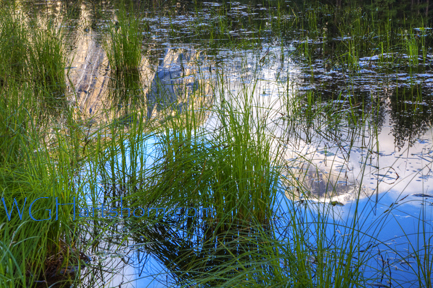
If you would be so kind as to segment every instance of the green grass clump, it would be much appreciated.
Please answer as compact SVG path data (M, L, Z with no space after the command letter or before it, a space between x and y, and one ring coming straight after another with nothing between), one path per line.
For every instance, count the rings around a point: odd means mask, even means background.
M0 9L0 54L0 86L7 88L9 82L12 88L17 83L24 83L31 84L34 88L34 95L39 98L43 104L41 108L51 111L55 111L60 107L64 108L66 99L65 94L66 90L65 65L66 61L63 43L63 35L61 30L56 29L52 21L41 21L44 23L37 23L28 19L25 15L15 11L15 7L6 5Z
M221 127L213 133L199 128L198 120L202 118L201 111L194 106L165 120L155 148L158 153L155 161L159 164L149 168L149 175L146 195L153 195L160 199L166 199L159 202L167 206L189 207L194 206L211 207L216 214L208 221L226 221L233 222L251 219L258 219L264 223L270 219L278 178L278 172L275 168L275 162L271 153L272 138L265 134L266 128L261 120L254 117L256 107L249 94L245 93L240 100L223 101L220 107L214 107L214 111L221 122ZM240 103L243 107L243 111L237 111L236 108Z
M216 137L216 149L209 154L214 156L209 158L208 164L210 170L215 173L209 183L212 192L208 195L203 195L205 199L209 196L208 201L214 205L217 215L233 215L234 219L246 220L252 217L266 223L271 217L271 211L275 198L279 174L275 167L278 161L271 156L279 153L275 151L271 152L272 138L267 135L266 126L258 116L259 107L254 103L248 93L240 95L242 111L238 109L236 104L224 101L218 113L222 128Z
M109 35L110 37L108 43L106 43L106 50L111 69L119 73L130 72L128 73L136 72L141 65L141 50L143 38L142 32L140 29L140 21L137 15L126 10L125 5L120 4L116 14L117 16L117 21L112 24L110 28Z
M4 9L0 9L0 83L0 87L5 87L9 81L21 81L25 80L28 74L27 66L27 55L29 46L28 33L25 23L25 19L23 15L14 11L12 14L10 10Z
M0 101L0 135L3 137L0 145L0 164L8 163L12 161L15 161L19 163L26 158L25 154L23 150L29 145L30 139L26 136L29 132L28 131L30 125L29 112L23 104L22 99L19 95L20 91L23 87L15 87L2 90ZM24 93L29 93L29 87Z
M55 161L70 154L65 146L56 156L45 146L46 140L44 136L49 119L41 116L40 108L34 96L34 87L30 85L17 85L1 92L0 111L0 137L2 137L0 159L0 191L1 197L0 222L1 248L0 259L0 282L3 287L32 287L34 281L43 279L59 272L62 266L68 266L72 263L78 263L77 259L70 261L78 256L73 243L72 223L72 206L62 206L56 215L56 196L59 203L71 203L73 197L77 195L74 187L70 182L70 175L74 174L68 161ZM30 204L42 196L49 199L38 199L31 208L34 219L48 219L44 221L36 221L32 219L29 213ZM16 210L16 206L11 210L14 205L18 205L22 215ZM62 135L58 134L54 139L59 140ZM53 255L57 255L57 259L53 260ZM8 210L6 213L5 204Z
M74 185L70 185L77 166L72 166L66 159L76 154L71 152L77 142L71 141L67 134L57 133L51 126L58 121L53 115L58 116L61 109L69 124L73 122L66 108L66 91L65 62L62 38L62 32L57 30L47 20L45 29L15 11L15 7L5 5L0 8L0 52L0 139L0 193L1 197L0 206L0 247L0 287L35 287L35 281L55 277L63 268L79 263L80 255L74 244L71 206L62 206L56 215L56 197L59 203L71 203L73 197L77 196ZM36 219L48 219L43 221L36 221L31 218L29 212L30 204L37 200L32 207L32 216ZM67 143L61 147L58 143ZM21 213L17 212L17 203ZM36 200L42 197L49 198Z
M42 108L51 111L57 112L66 106L66 80L65 73L66 61L63 43L63 35L61 30L57 30L52 22L47 21L46 25L47 27L43 29L35 25L31 29L31 45L29 50L28 61L28 65L27 69L29 69L31 78L35 87L35 94L42 100L43 104Z

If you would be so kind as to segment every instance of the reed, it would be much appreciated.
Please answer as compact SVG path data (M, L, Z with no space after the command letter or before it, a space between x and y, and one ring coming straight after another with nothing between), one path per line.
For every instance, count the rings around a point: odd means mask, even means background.
M108 59L112 70L116 71L116 73L121 73L125 72L130 73L137 72L141 64L142 57L141 53L143 36L140 23L139 16L134 13L131 5L128 11L127 6L124 2L120 3L116 13L117 21L111 24L109 31L109 40L105 45Z
M21 14L11 9L0 8L0 18L1 16L0 25L0 47L1 51L0 62L0 87L5 87L9 81L21 81L27 77L28 77L28 70L26 69L27 59L27 51L30 45L28 37L28 32L25 23L27 19Z
M43 280L59 274L61 269L80 262L81 255L75 250L72 221L70 217L71 207L59 210L59 214L55 215L56 207L55 197L60 202L69 203L76 194L70 180L70 164L65 161L56 161L52 150L56 145L54 139L58 141L64 137L50 129L53 122L51 110L58 110L59 106L64 110L65 84L64 54L60 32L56 32L53 26L48 25L46 29L37 26L19 13L8 13L13 7L6 5L0 9L2 16L0 22L0 30L3 36L0 42L0 51L7 51L0 62L2 76L6 75L7 82L3 80L0 101L0 134L1 138L0 169L0 189L2 199L0 213L1 225L0 230L2 251L0 255L1 266L0 281L2 287L33 287L37 280ZM58 149L58 155L65 155L67 150ZM28 209L33 201L31 216ZM48 219L45 221L37 221L33 219Z
M69 266L73 263L78 263L79 254L74 250L71 213L72 207L61 208L56 215L56 197L59 203L71 203L76 193L70 181L71 169L68 161L56 161L54 156L45 145L45 140L42 136L46 127L47 118L41 117L39 108L34 101L34 89L31 84L13 87L3 93L1 107L3 119L1 129L2 143L0 187L2 200L1 218L3 223L0 229L2 240L1 266L3 267L1 276L2 282L9 286L20 287L32 287L35 280L42 280L58 273L60 269ZM66 150L60 150L58 156L67 155ZM33 201L31 216L28 209ZM45 221L35 221L34 219L48 219ZM16 206L12 209L13 205L18 205L20 214ZM53 255L57 255L56 260L52 259ZM38 199L41 197L48 197L48 199Z
M326 70L337 69L353 77L361 68L360 59L377 55L377 69L387 69L406 64L402 69L414 71L427 61L428 31L421 28L419 36L411 27L411 23L383 21L381 16L394 17L391 12L353 4L335 7L315 1L300 5L278 1L276 8L270 4L249 8L268 18L256 21L252 17L233 19L236 3L226 3L210 9L210 24L201 28L193 20L188 28L197 33L197 42L236 53L247 49L237 69L250 76L238 79L240 83L235 90L230 78L218 69L226 63L210 62L217 72L215 77L209 64L209 74L194 73L197 78L190 92L183 85L173 94L166 83L155 79L145 95L139 73L142 64L143 26L151 32L151 24L142 24L139 16L122 3L116 11L117 22L111 25L105 47L112 72L110 91L112 107L106 108L107 120L86 126L76 120L80 115L67 105L63 34L50 20L39 25L18 14L10 16L7 9L0 9L0 193L9 209L16 200L21 208L26 198L26 206L41 197L32 208L35 219L50 218L44 221L34 221L26 212L21 219L15 209L10 219L4 210L0 208L0 287L33 287L38 279L46 284L70 266L78 266L80 272L55 280L66 285L80 285L83 261L88 260L83 254L110 243L117 252L130 245L131 237L136 242L144 240L142 252L156 254L180 287L366 287L380 278L383 269L372 267L371 262L382 256L376 247L392 247L378 239L392 212L399 211L396 204L371 223L366 221L371 211L360 204L362 178L350 209L351 217L343 222L335 213L340 203L331 198L338 192L328 189L324 199L316 199L306 187L308 170L295 170L297 164L285 158L286 146L296 141L308 144L319 139L336 145L324 147L325 163L337 163L337 157L328 156L332 147L345 152L348 159L358 137L370 140L362 149L379 156L378 136L382 99L351 97L344 101L343 92L337 91L330 96L320 91L294 91L288 71L280 71L276 80L261 79L260 69L274 70L273 50L263 51L261 44L278 43L282 68L289 57L310 72L310 81L314 82L316 60L324 60ZM118 198L123 197L123 207L212 208L212 215L191 215L185 219L148 215L139 219L72 219L72 206L62 206L56 216L56 196L61 203L71 203L75 197L81 207L100 206L101 202L120 209ZM431 287L431 228L421 214L415 240L404 232L416 263L412 269L418 286ZM390 97L401 110L422 111L422 92L411 88L410 93L401 95L402 89ZM265 105L256 99L264 82L283 89L280 109ZM306 155L301 156L302 166L315 167L315 162ZM362 173L372 165L368 154L360 163ZM183 31L170 22L170 36L179 36ZM164 12L172 21L178 11L174 6ZM171 3L152 1L153 7L166 7ZM296 48L285 53L294 36ZM402 129L414 131L412 122L408 121ZM285 214L277 215L278 205L285 206ZM108 285L102 280L96 280L94 287ZM200 79L214 81L210 88ZM211 100L202 100L210 89ZM203 8L196 2L196 15ZM245 36L242 29L251 30L250 36ZM353 88L348 84L343 88L353 92Z

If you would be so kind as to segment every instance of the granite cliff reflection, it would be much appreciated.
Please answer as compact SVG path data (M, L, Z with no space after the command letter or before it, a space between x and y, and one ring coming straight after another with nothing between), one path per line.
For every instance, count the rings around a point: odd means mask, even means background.
M98 34L93 31L81 36L80 43L76 50L72 52L74 56L71 64L72 70L69 75L75 94L75 104L79 109L83 118L98 122L102 121L106 122L118 118L127 117L131 105L145 109L147 113L147 119L175 113L180 113L184 110L194 107L209 107L212 103L212 89L210 83L199 75L199 69L196 63L205 57L202 53L189 49L167 49L164 58L159 65L155 65L151 58L143 57L141 66L136 73L112 74L102 45L98 43ZM201 113L201 123L205 120L207 113Z

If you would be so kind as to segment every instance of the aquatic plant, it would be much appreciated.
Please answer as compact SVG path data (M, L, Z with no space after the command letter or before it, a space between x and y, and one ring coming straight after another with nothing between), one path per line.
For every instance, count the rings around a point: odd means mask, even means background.
M109 40L105 45L108 59L110 63L111 69L119 73L127 72L128 73L137 73L137 70L141 65L142 58L141 53L143 37L139 17L132 10L132 6L129 6L129 10L127 10L127 5L123 3L120 3L116 15L118 20L111 24L109 32Z
M38 26L32 26L22 14L9 12L14 7L6 5L0 9L1 18L0 23L2 37L0 48L3 52L0 67L4 77L0 94L0 136L2 140L0 146L0 186L1 200L0 218L2 224L0 228L2 252L0 254L0 282L2 287L34 287L36 279L41 281L59 273L63 269L71 265L79 265L81 257L79 251L75 250L70 215L71 208L60 209L57 215L48 211L56 211L55 197L61 202L70 201L75 191L71 191L70 178L63 174L70 165L65 162L56 162L52 149L56 146L52 140L63 138L62 134L57 134L50 129L52 112L65 102L65 69L63 54L62 39L51 25L45 31ZM66 151L64 146L57 155L62 155ZM52 197L50 202L42 197ZM33 214L29 214L30 203ZM46 219L46 221L35 220Z
M0 260L2 268L0 278L5 287L30 287L34 281L49 277L58 273L61 269L75 263L80 256L74 249L70 213L72 207L62 207L57 214L55 198L61 203L70 203L75 192L70 184L69 173L64 173L71 168L67 161L55 162L54 155L43 145L47 142L43 135L46 130L48 118L41 117L40 109L34 96L34 85L17 84L6 91L2 91L0 107L1 115L1 123L0 134L3 139L1 143L2 152L0 158L0 187L2 202L0 217L2 224L0 228L2 252L0 254ZM50 260L55 255L63 255L54 261ZM60 151L60 155L65 155L66 150ZM46 219L46 221L36 221L34 220ZM41 199L48 196L49 200Z
M26 19L23 15L11 9L0 9L0 56L0 87L5 87L9 81L21 81L28 77L28 71L26 67L27 63L27 56L29 44L28 33L25 23ZM14 11L12 14L10 10Z
M30 23L31 27L29 30L29 40L31 44L28 50L28 55L27 68L31 79L35 88L34 92L36 96L41 100L42 108L53 113L58 113L64 109L66 105L66 83L65 70L66 64L65 53L63 43L63 35L62 30L57 29L52 21L47 21L44 28L40 27L35 23Z
M188 215L187 219L150 217L113 219L94 217L72 221L72 206L60 206L59 220L34 221L27 213L21 218L14 212L10 218L1 210L0 286L8 287L44 285L63 281L68 285L99 286L108 285L98 271L90 269L90 281L83 284L81 261L88 259L82 253L103 252L122 262L137 251L158 257L165 270L154 273L172 276L173 286L234 287L294 286L305 287L348 287L381 286L414 283L419 286L431 287L431 228L421 214L415 238L406 234L410 257L414 258L411 283L384 274L393 267L383 256L383 249L392 250L400 259L408 260L406 254L380 238L379 234L398 207L397 201L379 214L372 223L366 222L371 210L361 203L367 176L383 177L373 160L380 158L379 133L384 126L384 109L391 109L391 118L401 130L390 130L395 135L397 148L412 144L428 127L430 107L422 82L404 89L385 78L378 91L359 94L354 79L396 68L412 73L428 67L429 29L413 30L413 23L398 21L395 9L338 1L335 7L317 0L306 3L270 2L242 6L238 3L216 4L150 1L148 15L167 16L159 25L165 25L170 43L207 45L210 60L198 57L194 60L205 73L184 73L184 60L179 62L182 72L175 75L176 81L165 83L156 79L145 88L139 76L143 31L149 35L149 55L161 58L158 41L150 41L154 24L151 19L143 20L122 3L116 11L117 21L111 24L105 47L112 71L108 93L111 107L102 107L103 121L77 121L83 116L78 109L70 109L65 101L65 64L61 32L48 20L47 28L16 15L8 17L7 10L2 11L0 22L0 53L15 48L9 59L0 54L0 191L7 207L47 196L69 204L76 196L82 208L102 203L119 208L118 198L123 197L123 205L130 207L212 207L213 215ZM350 191L352 207L334 198L339 192L331 180L325 183L325 192L315 198L314 185L324 184L319 164L328 165L337 182L348 182L348 159L357 155L355 149L365 152L356 165L361 171L358 186ZM47 209L56 211L56 202L47 198L36 201L33 207L35 218L49 218ZM318 142L319 151L287 157L287 145L310 146ZM254 97L262 98L278 93L279 108L265 105ZM292 78L287 61L293 61L303 73ZM371 206L381 203L378 189L368 195ZM344 221L337 217L340 205L349 210L351 217ZM311 84L307 91L296 91L294 80ZM234 75L224 75L231 59L236 59ZM177 14L188 13L187 4L194 5L194 12L176 22ZM211 89L196 79L212 79ZM276 214L278 204L285 207L284 214ZM74 12L79 15L81 8L76 4ZM264 93L272 85L279 89ZM77 275L69 273L77 265Z

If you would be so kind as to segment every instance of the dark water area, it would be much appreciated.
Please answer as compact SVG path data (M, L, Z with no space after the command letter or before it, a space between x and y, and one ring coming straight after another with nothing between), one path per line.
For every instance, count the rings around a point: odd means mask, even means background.
M214 205L216 220L178 215L171 217L89 219L78 222L81 250L88 258L85 266L72 268L66 274L76 279L63 287L253 287L293 287L297 282L322 287L340 286L343 278L353 277L352 287L432 287L433 256L433 144L433 58L430 2L382 1L378 2L306 1L239 1L235 2L167 1L133 1L128 12L138 19L142 38L140 67L133 73L117 73L109 59L110 35L120 23L118 1L14 1L14 8L37 22L47 19L63 31L67 62L65 76L68 80L66 99L90 134L110 122L132 130L138 107L145 110L141 120L163 123L166 118L190 110L192 95L199 108L194 124L200 128L191 133L200 140L191 145L193 152L181 145L187 152L172 157L184 167L181 173L167 160L170 153L165 145L179 138L174 124L154 133L147 132L133 140L124 138L125 150L118 148L113 163L108 156L86 163L76 180L77 186L88 194L83 201L93 208L103 203L119 208L118 197L123 196L128 207L184 207ZM219 135L226 124L219 108L230 102L234 111L246 111L248 104L242 100L245 94L252 103L250 121L254 129L274 139L267 148L280 172L275 181L273 171L266 170L270 192L250 197L260 199L244 209L272 211L254 220L233 216L241 210L223 210L229 217L221 217L219 206L231 201L227 193L218 204L204 197L220 188L210 180L213 188L196 187L181 178L188 174L194 183L199 183L204 172L219 170L210 156L200 165L201 156L225 150L212 147L212 135ZM149 203L128 197L133 189L143 189L138 180L128 187L136 171L153 188L170 193L187 190L190 195L177 202L169 197ZM178 180L148 175L163 175L164 164L171 168ZM303 265L310 267L300 277L295 271ZM99 164L107 174L92 175ZM146 164L133 162L142 155ZM107 139L115 138L114 132L109 131Z

